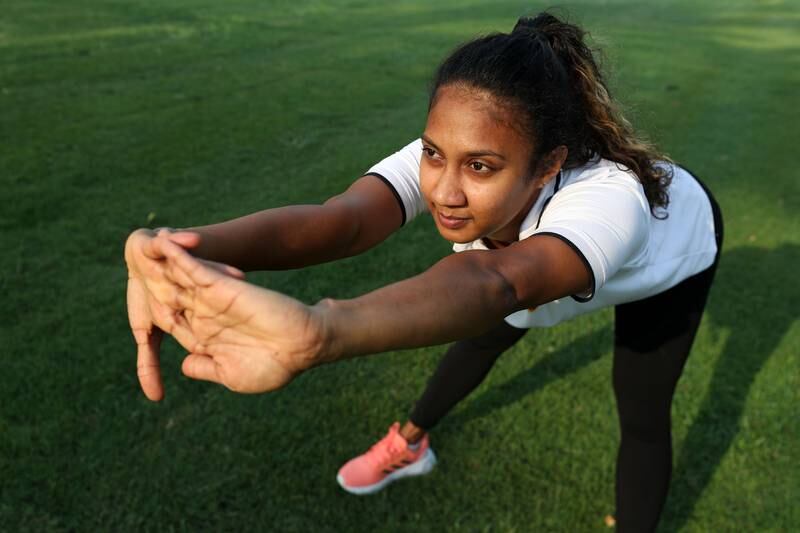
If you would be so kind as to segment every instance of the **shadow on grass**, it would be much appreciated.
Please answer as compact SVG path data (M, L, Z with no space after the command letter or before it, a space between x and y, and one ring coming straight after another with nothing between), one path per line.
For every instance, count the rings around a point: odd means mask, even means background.
M718 360L700 409L689 430L676 463L668 503L663 515L660 531L678 531L686 525L693 513L696 505L740 429L740 421L749 391L758 373L798 316L797 302L800 297L800 286L793 281L780 278L779 273L786 271L788 265L800 264L800 245L788 244L773 250L751 247L738 248L723 254L712 294L706 310L706 317L714 328L730 332ZM469 421L486 416L515 402L554 381L565 377L599 359L604 353L596 348L610 342L610 332L602 329L586 335L542 359L504 384L490 389L473 401L470 407L447 418L447 425L456 431Z
M757 374L782 340L788 329L799 316L797 302L800 297L800 286L793 280L781 278L780 274L800 261L800 245L786 244L773 250L750 247L741 247L723 254L715 285L726 290L713 291L706 312L712 326L730 332L720 355L700 409L689 430L676 463L669 499L662 522L661 531L676 531L686 526L699 500L740 429L740 422L748 394Z
M496 410L512 404L553 382L581 369L602 357L606 350L598 350L597 346L608 346L611 340L611 333L606 327L585 335L541 359L533 366L500 385L490 389L476 399L469 407L447 418L447 425L457 430L469 421L487 416Z

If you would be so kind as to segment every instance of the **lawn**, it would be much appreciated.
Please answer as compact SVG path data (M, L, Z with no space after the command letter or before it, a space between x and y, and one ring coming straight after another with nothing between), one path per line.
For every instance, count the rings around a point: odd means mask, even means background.
M612 313L590 315L550 330L534 331L502 358L485 383L431 435L441 463L429 477L399 483L372 497L348 496L334 482L338 466L379 438L393 420L404 418L439 359L443 347L396 352L318 368L273 395L243 396L180 376L181 348L170 341L163 350L167 396L160 404L149 403L137 388L134 344L126 323L122 245L135 227L200 225L279 205L320 202L343 189L375 162L420 134L425 120L427 83L447 50L479 33L510 30L518 16L552 4L529 2L447 2L128 0L3 0L0 17L0 339L4 365L0 388L0 531L604 531L603 516L613 511L613 474L618 432L611 382ZM564 3L570 18L585 25L603 49L612 86L637 126L711 185L726 215L726 240L717 281L673 407L675 471L662 531L788 531L800 528L800 286L800 175L796 161L800 123L800 2L772 0L634 2L614 1ZM361 257L305 270L255 274L250 279L310 303L325 297L349 297L420 272L451 250L425 216Z

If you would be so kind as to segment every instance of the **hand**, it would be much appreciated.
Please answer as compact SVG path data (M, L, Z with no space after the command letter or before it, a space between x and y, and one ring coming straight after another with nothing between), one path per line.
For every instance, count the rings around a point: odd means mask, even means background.
M160 292L163 305L183 311L161 324L162 315L155 316L156 323L175 337L189 352L182 366L183 373L191 378L216 382L236 392L254 393L275 390L285 385L301 372L315 365L322 351L323 321L319 312L290 297L252 285L230 276L195 258L165 236L159 236L152 241L154 254L166 257L163 275L174 284L172 290Z
M160 371L159 358L160 343L163 336L162 329L154 324L158 322L163 325L171 325L176 310L163 303L174 301L175 286L164 277L164 257L153 248L153 241L157 234L154 230L141 229L133 232L126 241L125 250L125 258L128 269L127 303L130 326L137 343L137 364L139 381L143 391L149 399L157 401L163 398L163 388ZM157 233L185 248L194 248L200 243L200 235L192 232L173 232L163 229ZM244 274L236 269L213 264L228 274L243 278Z

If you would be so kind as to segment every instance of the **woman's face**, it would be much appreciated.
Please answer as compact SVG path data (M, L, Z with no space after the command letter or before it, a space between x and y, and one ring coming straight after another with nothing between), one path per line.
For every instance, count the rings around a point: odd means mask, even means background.
M493 98L484 91L452 85L439 88L422 137L423 149L420 167L421 189L439 231L445 239L463 244L486 236L494 241L509 242L517 240L520 225L538 196L544 181L529 177L532 148L530 141L511 126L513 118L507 110L496 105Z

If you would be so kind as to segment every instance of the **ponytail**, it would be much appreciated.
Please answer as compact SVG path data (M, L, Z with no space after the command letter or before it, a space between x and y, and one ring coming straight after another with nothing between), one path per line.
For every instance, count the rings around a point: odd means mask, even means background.
M462 83L486 90L521 114L526 130L533 136L536 160L559 145L567 146L568 154L563 168L576 168L598 156L615 162L627 168L639 178L653 214L658 217L655 210L666 208L669 202L668 187L672 177L669 167L655 163L669 159L648 142L638 137L611 96L590 48L584 42L585 32L577 26L563 22L548 12L532 18L524 17L519 20L510 34L495 34L477 39L460 47L440 66L433 84L432 104L438 87L451 83Z

